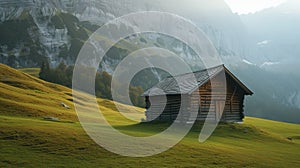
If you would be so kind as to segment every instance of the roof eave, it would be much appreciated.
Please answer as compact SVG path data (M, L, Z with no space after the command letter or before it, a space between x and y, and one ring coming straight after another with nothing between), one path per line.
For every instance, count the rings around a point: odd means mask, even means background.
M240 85L244 90L247 96L248 95L253 95L254 93L245 85L233 74L224 66L225 71Z

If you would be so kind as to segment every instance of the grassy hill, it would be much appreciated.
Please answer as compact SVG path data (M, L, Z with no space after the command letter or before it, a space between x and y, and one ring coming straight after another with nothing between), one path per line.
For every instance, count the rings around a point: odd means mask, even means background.
M26 73L30 75L38 78L39 76L40 68L20 68L22 69L17 69L19 70Z
M71 90L62 86L46 82L25 73L0 64L0 167L115 167L300 167L300 125L277 122L254 118L246 118L244 124L220 124L212 136L204 143L198 143L198 136L202 124L197 122L186 138L170 150L155 156L142 158L132 158L120 156L107 151L93 142L84 131L79 123L72 103ZM125 119L117 112L113 102L108 100L98 99L100 108L108 119L116 128L125 133L137 136L146 136L154 134L166 128L167 124L140 124ZM59 118L56 122L44 120L44 116ZM143 118L143 109L139 109L139 113L132 114ZM130 106L123 105L125 110L132 110ZM62 107L63 103L71 108Z

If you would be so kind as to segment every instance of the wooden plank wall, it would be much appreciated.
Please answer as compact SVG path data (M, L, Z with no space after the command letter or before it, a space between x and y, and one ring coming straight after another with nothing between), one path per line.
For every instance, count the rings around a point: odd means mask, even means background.
M154 120L167 121L171 121L175 120L178 114L180 107L181 107L181 95L169 95L171 96L167 96L167 102L166 106L163 101L164 97L162 96L157 96L151 97L151 105L149 109L147 109L146 114L147 120L149 121ZM182 99L184 101L186 101L186 99ZM165 108L161 108L165 105ZM163 109L163 113L162 111Z
M218 114L216 111L218 101L222 101L226 100L224 110L221 119L221 121L239 121L243 118L241 118L241 113L243 112L244 92L239 86L236 82L226 75L227 85L227 89L225 94L224 92L224 88L223 81L221 76L217 76L213 79L200 87L199 89L199 93L195 91L192 95L192 99L193 99L193 95L198 94L200 95L200 107L198 115L197 120L204 120L207 118L215 121ZM215 89L212 92L212 83ZM210 114L209 110L211 110Z
M167 95L167 103L164 109L163 107L164 103L163 101L164 97L158 96L151 97L151 106L147 109L146 114L147 121L155 120L164 121L173 121L177 118L179 110L181 106L181 99L183 102L182 104L188 105L185 107L181 107L184 111L183 115L179 117L184 121L191 120L191 109L200 103L200 107L198 113L195 117L197 117L197 120L204 120L207 118L211 120L216 120L216 117L218 117L218 113L216 113L217 105L218 101L225 101L225 107L223 113L221 117L221 121L241 121L242 119L244 96L244 91L240 87L230 76L226 75L227 83L227 93L224 92L224 86L222 78L222 73L203 85L198 90L194 92L190 95ZM212 92L212 83L215 89ZM209 114L209 109L213 110ZM150 101L147 98L146 101Z

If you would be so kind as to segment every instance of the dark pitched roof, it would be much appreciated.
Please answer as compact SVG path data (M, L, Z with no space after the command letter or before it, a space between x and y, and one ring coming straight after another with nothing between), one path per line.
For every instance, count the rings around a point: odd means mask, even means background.
M207 69L201 70L202 71L197 71L193 73L189 73L172 77L165 78L156 85L142 94L142 96L152 96L167 95L186 94L190 94L198 88L207 82L212 78L217 75L224 70L229 75L239 84L241 88L243 88L246 94L248 95L252 95L254 93L249 89L236 77L223 65L218 66ZM195 78L197 81L197 83L194 82Z

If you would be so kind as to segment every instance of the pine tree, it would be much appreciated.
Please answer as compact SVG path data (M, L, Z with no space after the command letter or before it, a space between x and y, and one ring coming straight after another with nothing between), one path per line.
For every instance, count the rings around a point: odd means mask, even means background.
M41 65L41 69L39 75L40 78L47 81L49 77L50 73L50 67L48 61L43 61L43 63Z

